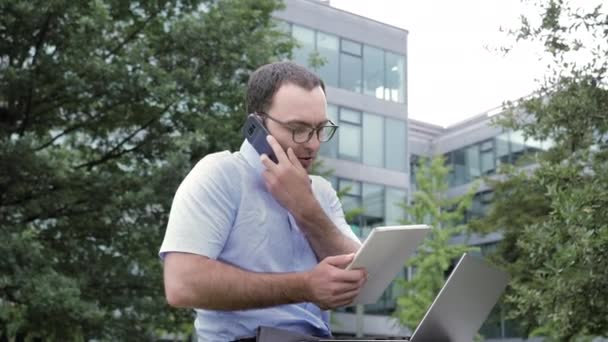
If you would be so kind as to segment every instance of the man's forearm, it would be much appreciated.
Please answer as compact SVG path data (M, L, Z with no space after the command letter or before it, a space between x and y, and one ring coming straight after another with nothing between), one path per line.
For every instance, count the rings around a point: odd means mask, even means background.
M199 308L213 310L238 310L260 308L306 301L307 287L306 289L305 273L291 273L273 274L249 272L225 263L199 256L176 253L169 253L165 260L165 290L169 304L179 307Z
M305 233L311 246L315 252L319 261L329 256L344 254L356 253L360 246L360 243L353 240L341 232L318 204L313 204L307 211L303 211L296 214L294 216L298 225Z

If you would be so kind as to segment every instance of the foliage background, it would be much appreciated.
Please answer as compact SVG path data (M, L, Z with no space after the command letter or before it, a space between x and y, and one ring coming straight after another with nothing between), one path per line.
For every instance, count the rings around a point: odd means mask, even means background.
M238 148L244 116L244 89L249 73L260 65L289 55L293 42L275 26L269 15L282 5L275 0L247 1L225 0L82 1L0 1L0 249L0 338L43 337L50 340L146 340L165 331L189 331L193 321L189 310L169 310L164 301L161 265L157 255L174 191L188 170L206 153Z

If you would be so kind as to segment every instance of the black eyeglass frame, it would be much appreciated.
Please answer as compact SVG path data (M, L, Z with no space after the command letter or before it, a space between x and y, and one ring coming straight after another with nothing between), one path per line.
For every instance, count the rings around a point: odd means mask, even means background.
M283 122L271 116L267 113L263 112L255 112L255 114L263 119L267 118L283 126L288 129L292 131L292 139L295 143L299 144L303 144L309 142L312 138L314 133L316 132L317 138L321 143L327 142L331 140L335 134L339 126L335 124L330 120L327 120L327 123L318 127L314 127L307 125L310 130L306 139L306 140L300 142L296 140L296 129L289 123ZM326 140L322 140L320 134L321 130L328 127L334 128L328 136ZM265 127L267 125L264 123Z

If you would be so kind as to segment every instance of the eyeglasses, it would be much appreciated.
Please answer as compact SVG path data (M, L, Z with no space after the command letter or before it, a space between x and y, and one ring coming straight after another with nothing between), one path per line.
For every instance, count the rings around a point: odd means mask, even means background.
M269 114L262 112L255 113L263 118L267 118L283 126L292 131L292 138L294 142L300 144L307 143L313 136L315 132L320 142L327 142L332 138L338 128L339 127L329 120L324 125L317 127L312 127L308 125L300 123L286 123L271 117Z

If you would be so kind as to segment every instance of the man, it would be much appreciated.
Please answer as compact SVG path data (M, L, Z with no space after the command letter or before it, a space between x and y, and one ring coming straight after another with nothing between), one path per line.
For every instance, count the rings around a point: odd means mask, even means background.
M341 205L331 185L320 177L308 175L322 142L331 139L337 127L327 118L324 85L318 77L304 68L290 62L281 62L262 66L251 75L247 91L247 112L257 114L271 134L267 139L275 154L278 163L273 162L268 156L259 154L246 139L237 153L225 151L205 156L190 172L176 192L160 254L164 261L164 279L167 301L171 306L195 308L197 313L195 327L200 341L231 341L253 337L258 326L268 326L320 337L330 336L327 310L350 304L358 293L366 278L365 270L344 270L361 244L345 221Z

